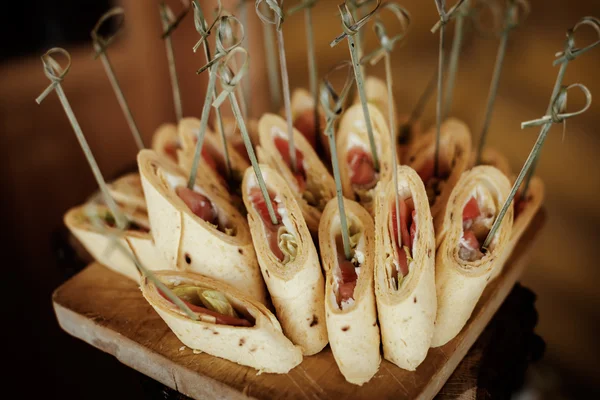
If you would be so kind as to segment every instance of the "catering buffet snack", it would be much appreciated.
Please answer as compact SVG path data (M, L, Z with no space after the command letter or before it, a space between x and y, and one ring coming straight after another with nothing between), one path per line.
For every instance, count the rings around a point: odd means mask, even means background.
M560 74L548 110L554 114L525 124L545 128L519 175L513 178L509 162L501 152L487 148L474 155L471 130L464 121L443 115L438 92L437 123L420 135L422 121L399 117L388 82L371 75L363 81L359 56L365 43L357 32L377 13L379 2L363 2L375 7L353 26L347 5L339 6L345 31L331 45L348 38L355 81L359 90L353 105L346 102L347 89L338 94L326 78L319 87L320 103L315 113L316 92L297 88L291 101L284 53L280 53L284 84L284 117L271 113L248 117L248 98L242 114L236 95L247 68L247 52L231 34L239 20L224 12L209 27L197 1L193 1L196 26L206 50L208 30L218 29L215 58L205 67L215 84L217 74L224 92L209 101L217 109L227 97L234 118L224 118L214 129L206 128L208 119L185 118L159 126L152 139L152 150L141 148L137 156L138 171L106 185L74 117L71 122L101 189L102 201L94 205L101 226L92 224L81 206L68 211L63 221L99 263L140 283L143 296L185 346L265 372L285 374L309 357L322 352L328 343L342 375L350 383L361 386L375 377L384 358L403 370L414 371L426 361L431 348L447 345L464 329L489 283L501 276L504 266L543 204L544 186L539 176L529 180L549 126L579 113L560 114L566 104L566 89L561 89ZM65 73L51 56L66 51L54 48L42 57L51 86L40 98L59 88ZM264 23L283 24L283 14L275 1L266 4L276 13L273 21L258 12ZM438 0L441 22L434 31L454 17L455 8L446 13ZM109 251L110 240L117 239L129 256ZM383 37L385 57L393 50L393 43ZM328 110L323 99L329 95L337 106ZM403 133L407 120L413 133L408 140ZM245 56L246 60L233 66L233 55ZM439 70L437 87L442 89L443 72ZM588 16L583 23L600 25ZM96 48L101 55L107 46ZM381 39L383 25L377 27Z

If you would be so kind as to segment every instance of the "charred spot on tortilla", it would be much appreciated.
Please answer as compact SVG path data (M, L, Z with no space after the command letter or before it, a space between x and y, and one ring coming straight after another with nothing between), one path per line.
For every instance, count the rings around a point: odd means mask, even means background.
M427 254L430 259L431 257L431 249L428 249Z
M345 326L341 328L342 332L343 330L344 332L349 330L350 328L349 326Z
M414 303L417 303L417 300L416 295L413 300Z
M212 332L214 335L218 335L220 333L218 331L214 331Z
M243 255L243 250L240 248L238 248L238 253L242 255Z
M410 164L411 163L415 161L415 156L411 156L409 159Z
M453 220L453 212L451 212L450 215L450 222L454 221Z
M270 274L268 269L265 269L265 270L267 277L271 278L270 277Z
M376 326L377 325L377 321L375 321L372 326Z
M185 256L185 261L188 265L191 264L191 258L189 254L187 253L185 253L184 258Z
M244 345L245 343L245 338L240 338L239 343L239 345L240 347Z
M313 317L311 322L310 323L310 327L312 327L318 324L318 318L317 316L313 314Z
M255 352L257 349L257 347L255 346L251 348L250 351L251 352Z

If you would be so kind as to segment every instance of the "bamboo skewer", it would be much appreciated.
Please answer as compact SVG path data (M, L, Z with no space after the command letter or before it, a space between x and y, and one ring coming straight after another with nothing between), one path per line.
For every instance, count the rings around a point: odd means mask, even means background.
M583 54L600 45L600 19L594 17L586 16L576 23L575 26L567 31L564 50L556 54L557 58L553 64L555 66L560 64L560 68L558 73L558 77L553 90L550 103L546 111L546 115L550 113L555 97L559 94L568 63ZM599 38L594 42L582 48L576 48L574 35L577 29L583 26L590 26L595 30ZM534 175L536 170L539 157L537 156L532 162L529 174L526 178L522 192L524 198L528 191L530 181Z
M111 18L121 16L124 18L124 9L121 7L114 7L101 16L91 33L94 49L96 53L95 57L100 57L102 63L112 87L117 97L118 102L125 116L128 125L134 137L136 144L140 150L145 148L141 135L129 107L109 59L106 53L106 49L116 36L123 23L121 21L115 34L107 38L100 35L99 31L103 24Z
M538 157L547 135L553 123L566 123L566 119L582 114L591 106L592 98L591 92L584 85L576 83L565 87L561 87L557 95L553 97L553 102L551 105L551 112L540 119L524 122L520 125L522 129L527 127L542 126L541 131L534 145L509 194L509 195L495 221L482 246L483 250L487 250L491 242L515 196L522 182L533 163ZM567 95L568 90L575 87L580 88L583 92L586 98L586 104L580 111L566 113ZM559 75L557 78L557 82L563 78Z
M508 8L506 12L503 29L501 36L500 44L498 48L493 75L491 80L484 121L479 141L475 164L477 165L481 163L482 154L485 144L494 107L501 72L510 32L519 25L529 12L529 3L525 0L509 0ZM521 21L519 21L518 10L520 4L523 8Z
M345 258L349 261L352 257L347 219L344 205L340 173L334 134L334 123L340 116L343 110L343 106L351 88L353 80L352 65L349 61L344 61L337 65L325 75L320 86L320 102L326 116L326 123L325 132L328 138L331 151L331 158L332 166L336 188L336 194L339 212L343 246ZM334 89L329 80L329 76L333 73L344 68L347 68L347 76L343 87L339 95Z
M61 85L62 81L69 71L71 64L71 56L67 51L61 48L52 48L45 53L41 58L44 66L44 73L51 83L36 99L36 103L40 104L52 90L55 90L58 97L77 138L104 198L107 205L115 219L116 224L119 229L125 229L128 225L128 221L119 208L110 193L91 150ZM67 59L67 64L66 68L62 69L52 56L54 53L64 55Z
M291 100L288 73L282 25L284 21L284 15L280 4L276 0L256 0L256 12L259 18L267 25L275 25L280 63L281 75L285 110L288 134L288 147L292 172L297 173L297 163L293 131L293 124L291 108ZM273 13L273 17L269 19L260 9L260 4L264 1ZM283 0L280 1L283 5Z
M456 77L458 69L458 64L463 41L465 20L469 12L469 0L465 0L461 7L457 9L458 11L456 18L456 21L454 35L448 68L448 75L446 83L443 113L446 117L450 113Z
M163 0L160 2L159 7L163 30L162 38L164 39L171 82L173 92L173 96L176 119L179 122L183 117L182 103L181 99L180 88L177 73L174 53L171 36L172 32L177 28L180 23L190 10L190 4L189 0L181 0L185 8L176 18L172 11Z
M359 31L379 9L380 5L380 0L376 0L376 5L368 14L356 22L353 17L346 2L342 3L338 7L341 17L344 32L336 37L330 44L331 48L335 46L344 39L347 39L351 57L356 82L365 120L373 161L375 171L379 171L379 161L373 131L372 122L370 116L364 85L364 80L362 75L361 62L354 37Z
M389 2L383 5L380 10L390 10L397 18L402 31L399 34L391 38L387 35L383 21L378 17L375 23L374 29L381 44L381 46L372 53L364 58L363 62L370 61L371 65L376 64L383 56L385 63L385 68L388 102L388 106L390 137L390 143L394 143L395 139L394 128L396 124L395 118L393 96L393 77L391 63L391 53L394 49L396 42L402 41L406 36L411 18L407 10L398 4ZM399 247L402 248L402 243L400 217L400 205L398 190L397 156L396 151L391 151L392 163L392 173L394 189L394 197L396 216L397 242Z
M447 13L445 10L445 0L435 0L440 19L430 31L434 34L439 28L439 49L438 66L437 89L436 118L436 136L434 162L434 176L439 179L439 151L441 130L442 116L443 82L444 52L444 38L445 26L452 18L456 16L458 10L465 0L459 0Z

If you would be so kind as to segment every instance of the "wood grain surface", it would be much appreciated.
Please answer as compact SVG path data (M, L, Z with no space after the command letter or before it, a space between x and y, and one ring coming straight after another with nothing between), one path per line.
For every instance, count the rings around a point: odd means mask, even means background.
M196 354L180 342L142 296L137 285L97 263L91 265L57 289L52 297L58 322L65 331L114 356L123 363L182 393L197 399L209 398L314 399L350 398L354 399L389 398L400 399L433 398L446 382L507 296L527 264L529 251L543 224L544 211L538 213L499 278L486 288L470 320L459 335L443 347L430 350L426 359L415 372L405 371L384 360L379 371L370 382L360 387L347 383L339 371L329 348L314 356L306 357L300 365L285 375L258 374L256 370L205 354ZM471 388L464 388L465 394Z

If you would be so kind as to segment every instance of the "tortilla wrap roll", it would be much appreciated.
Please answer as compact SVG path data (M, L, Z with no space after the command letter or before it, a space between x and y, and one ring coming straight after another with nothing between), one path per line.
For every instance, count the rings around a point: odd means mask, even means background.
M333 198L327 205L324 211L319 228L319 240L323 265L326 275L325 304L327 328L331 349L339 369L348 382L359 385L369 381L378 370L381 362L380 349L380 332L377 323L373 276L375 257L375 245L374 224L371 216L362 206L350 200L344 199L344 204L350 230L353 258L349 261L345 259L341 234L341 225L337 198Z
M219 174L217 161L213 156L211 152L211 141L209 136L213 133L207 128L203 144L202 153L198 165L198 169L197 176L201 178L205 185L209 184L219 196L231 201L230 192L226 180ZM178 164L180 168L188 174L190 173L192 167L196 144L196 140L200 126L200 121L195 118L184 118L179 122L178 129L178 134L181 145L181 149L177 151Z
M182 311L163 295L149 279L142 279L141 289L145 298L184 345L193 349L268 373L286 373L302 362L302 354L299 347L294 346L283 334L279 323L273 314L262 304L225 283L194 273L179 271L157 271L155 276L185 302L199 318L195 321Z
M138 155L138 164L148 208L149 217L155 242L167 262L178 270L194 271L226 282L261 302L265 302L265 292L249 230L245 218L226 200L220 197L210 187L206 186L198 179L193 191L186 188L188 176L177 165L149 150L142 150Z
M380 167L379 172L375 171L363 110L361 104L354 104L343 114L337 134L336 142L341 181L344 197L358 201L364 207L374 216L375 187L378 182L385 182L391 178L391 153L390 136L387 122L381 112L372 103L368 105Z
M146 202L141 184L141 179L139 173L136 172L127 174L109 183L108 186L109 192L117 204L128 210L133 211L147 212Z
M407 164L416 171L424 182L434 223L435 233L439 232L444 218L446 204L454 187L464 171L469 168L471 161L471 134L466 124L456 118L449 118L441 126L439 157L439 166L440 178L435 178L434 173L434 162L436 142L436 130L435 126L430 129L428 133L420 137L409 150Z
M262 274L268 289L279 320L287 337L295 344L301 347L304 355L313 355L322 350L328 343L324 306L324 281L317 252L309 230L303 218L301 209L290 189L279 173L265 165L259 165L269 192L269 196L278 220L278 225L273 225L269 216L267 206L252 168L248 168L244 176L242 187L243 199L248 211L248 221Z
M408 160L409 154L411 149L423 134L422 124L420 120L411 121L411 114L400 114L397 121L398 125L398 129L396 137L396 145L398 157L399 160Z
M486 147L483 151L481 157L481 161L480 165L485 165L492 166L498 169L507 176L512 176L512 171L510 165L507 158L500 152L494 148ZM471 165L475 166L476 159L477 153L473 151L471 158Z
M400 230L402 246L398 246L398 234L396 222L395 191L393 181L382 183L377 198L375 224L376 246L375 289L384 356L389 361L404 369L414 371L425 358L429 350L434 330L437 306L435 283L435 238L432 218L424 185L420 178L412 168L405 166L398 166L398 187L400 219Z
M261 164L266 164L277 171L282 177L295 195L307 225L312 234L316 235L322 211L329 200L335 196L335 182L325 166L314 150L298 130L293 130L296 153L296 173L292 171L288 145L287 122L276 114L263 114L259 122L260 147L256 151Z
M481 246L487 236L511 189L509 179L497 169L489 166L477 166L463 174L451 194L444 217L443 230L437 233L439 245L436 256L436 288L438 303L437 315L432 347L438 347L447 343L459 333L471 315L495 268L499 268L499 261L506 249L512 233L513 217L513 207L509 207L486 252L481 252Z
M110 235L118 236L121 244L138 258L142 264L151 270L167 269L168 265L154 245L151 235L148 230L134 223L123 233L115 227L115 220L107 207L102 205L94 205L94 210L104 223L106 231L99 230L89 219L86 213L89 204L71 208L64 216L64 222L72 234L76 237L95 260L112 270L133 280L139 282L140 275L135 265L129 257L116 249L111 249L111 242Z
M534 176L530 182L526 202L520 198L521 191L518 192L513 202L514 216L512 231L510 239L503 252L497 261L498 265L492 272L491 280L495 279L502 271L504 266L511 255L515 247L520 240L522 236L541 207L544 198L545 190L543 182L539 177Z
M162 156L166 157L177 163L177 152L181 149L181 145L179 139L177 127L176 124L166 123L159 126L159 127L155 132L152 138L152 149Z

